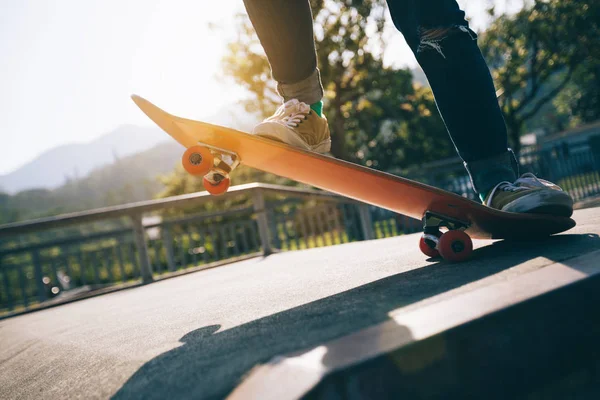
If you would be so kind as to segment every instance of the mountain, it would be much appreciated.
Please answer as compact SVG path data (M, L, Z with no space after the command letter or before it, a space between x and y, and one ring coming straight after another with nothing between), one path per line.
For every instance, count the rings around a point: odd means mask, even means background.
M117 161L122 158L149 149L162 141L169 141L169 137L156 126L142 127L130 125L124 125L88 143L61 145L45 152L27 164L8 174L0 176L0 192L12 194L29 189L54 189L70 181L76 181L85 177L93 170ZM203 119L204 121L230 127L244 131L250 131L254 125L258 122L258 118L245 111L242 105L233 104L219 109L213 114Z
M38 188L52 189L64 184L67 180L84 177L94 169L112 162L121 158L147 149L166 139L164 133L157 127L141 127L129 125L124 125L88 143L68 144L53 148L43 153L32 161L12 172L0 177L0 190L9 193L13 193L27 189Z
M0 223L10 222L47 216L151 199L164 188L157 177L167 174L172 171L179 162L184 147L173 141L165 141L145 151L121 158L108 165L95 169L84 178L68 180L64 185L54 189L33 189L25 190L13 195L0 194Z

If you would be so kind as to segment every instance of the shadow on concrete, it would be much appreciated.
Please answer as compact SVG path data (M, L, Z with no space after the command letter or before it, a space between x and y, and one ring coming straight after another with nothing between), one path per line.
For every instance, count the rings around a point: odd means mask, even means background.
M475 251L475 260L458 265L442 262L390 276L347 291L250 322L224 331L219 331L220 325L205 326L190 332L181 339L182 345L158 356L144 364L123 386L114 396L115 399L132 398L158 398L189 397L207 399L226 397L255 364L266 362L274 356L305 349L387 320L390 311L482 279L538 257L543 257L568 264L568 259L583 254L600 247L600 238L594 234L552 236L546 239L524 243L498 242Z

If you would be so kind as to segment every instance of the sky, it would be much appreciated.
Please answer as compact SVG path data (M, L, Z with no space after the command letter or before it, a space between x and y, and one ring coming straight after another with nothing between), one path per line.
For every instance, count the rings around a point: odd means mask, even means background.
M245 93L230 82L218 78L221 57L225 54L226 46L235 36L234 14L245 11L241 0L0 0L0 174L9 173L52 147L69 143L90 141L124 124L152 125L128 97L135 92L177 115L200 119L241 98ZM385 62L399 66L414 66L416 62L401 35L390 30ZM487 2L483 0L459 0L470 17L474 28L481 29L488 23L484 10ZM512 9L518 7L518 0L496 0Z

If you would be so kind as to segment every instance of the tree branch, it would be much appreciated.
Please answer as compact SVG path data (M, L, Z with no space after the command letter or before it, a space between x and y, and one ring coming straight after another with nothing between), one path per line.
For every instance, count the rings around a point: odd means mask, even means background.
M569 82L573 73L574 68L570 67L565 77L562 82L545 96L541 98L533 108L529 112L525 113L520 117L521 121L525 121L530 118L534 116L542 107L546 103L554 98Z

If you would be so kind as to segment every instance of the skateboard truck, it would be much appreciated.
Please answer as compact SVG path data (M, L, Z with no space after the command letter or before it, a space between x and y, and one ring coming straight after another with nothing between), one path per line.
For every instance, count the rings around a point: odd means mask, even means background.
M230 185L230 179L229 175L239 164L239 158L236 153L216 147L207 145L195 145L188 148L182 157L182 164L185 170L189 173L196 176L204 176L203 183L206 190L213 195L217 195L225 193L228 189Z
M469 227L469 223L429 211L426 211L422 219L423 225L423 234L420 240L419 246L421 251L426 255L433 258L440 257L448 261L462 261L466 259L471 255L473 246L471 239L465 231ZM441 232L440 228L444 228L449 229L445 232Z

